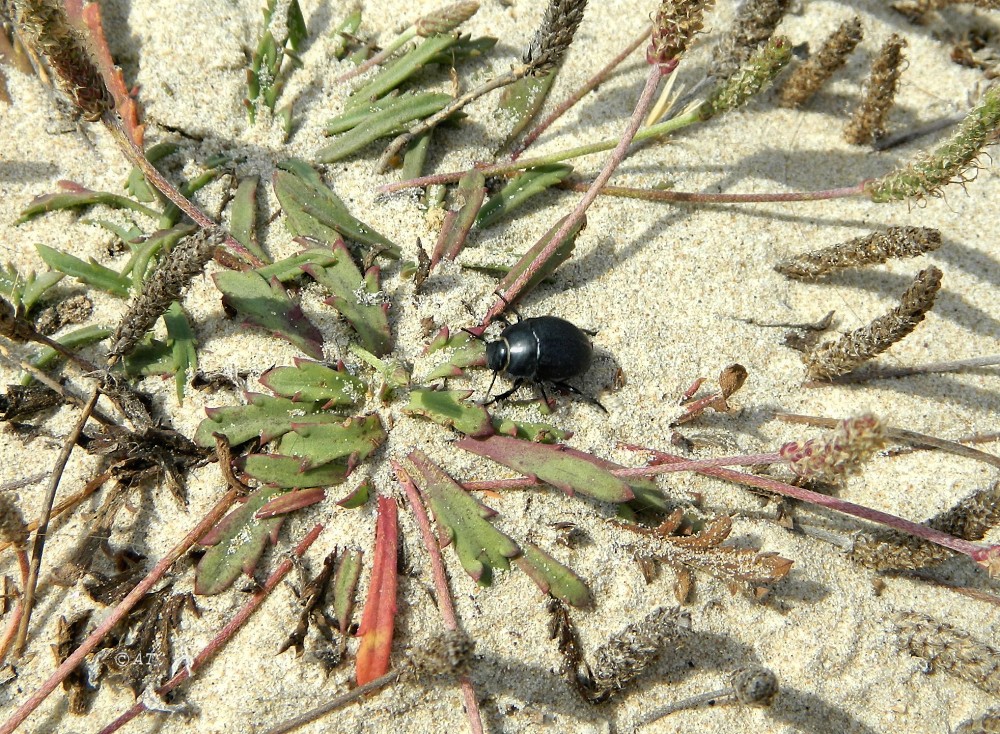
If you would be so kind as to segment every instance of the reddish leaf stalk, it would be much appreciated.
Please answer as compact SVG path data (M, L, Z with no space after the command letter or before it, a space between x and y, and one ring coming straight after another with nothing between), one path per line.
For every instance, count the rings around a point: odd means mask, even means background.
M510 157L511 162L517 160L524 151L528 147L558 119L593 90L605 81L617 67L641 45L649 38L651 26L647 25L639 35L623 50L575 92L565 100L548 116L526 135L519 144L515 146Z
M394 620L396 612L398 533L398 517L394 499L379 496L373 568L368 593L358 634L361 639L356 661L356 679L359 687L385 674L388 670L394 629Z
M397 477L407 496L421 532L422 538L430 558L432 574L437 594L438 606L446 629L453 631L458 630L458 622L439 545L435 537L419 491L405 471L397 462L393 461L392 465ZM473 734L483 734L484 730L476 695L469 674L462 674L459 678L465 708Z
M263 586L255 591L251 598L243 607L194 658L191 662L155 691L161 698L190 678L226 644L262 604L273 590L285 577L294 565L292 558L285 558L266 581ZM101 730L98 734L111 734L148 709L141 700ZM317 524L312 529L293 550L293 555L300 559L323 530L323 525Z
M500 296L484 317L481 325L485 326L507 309L509 304L515 302L528 284L562 245L563 241L574 231L583 220L587 209L599 195L600 191L626 156L629 148L655 98L657 88L664 75L663 68L658 64L651 64L644 87L631 117L621 138L609 157L603 169L572 213L565 219L562 225L553 235L550 242L534 260L506 290L501 299Z
M133 589L108 615L94 631L0 727L0 734L12 734L27 718L69 674L79 666L118 622L122 620L165 574L177 559L183 555L221 519L239 495L235 490L230 489L205 516Z
M0 664L4 660L18 630L20 622L23 616L25 607L23 597L12 613L3 636L0 640ZM26 548L15 548L15 553L19 567L21 578L21 588L26 589L29 576L29 562Z

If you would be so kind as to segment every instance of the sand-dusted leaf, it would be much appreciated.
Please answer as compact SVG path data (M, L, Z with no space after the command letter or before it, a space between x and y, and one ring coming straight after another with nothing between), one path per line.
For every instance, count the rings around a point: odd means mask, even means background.
M414 121L421 120L438 112L451 101L451 97L445 94L425 92L416 94L408 93L381 100L364 107L352 108L342 116L346 121L336 117L327 124L328 135L341 130L346 131L316 152L316 159L323 163L332 163L347 157L378 139L397 135L409 128ZM360 114L365 109L368 114Z
M356 34L361 25L362 13L358 7L350 11L332 34L333 39L335 44L330 51L331 56L339 60L343 59L347 54L349 42Z
M454 444L472 453L489 458L517 471L533 476L562 490L569 495L579 492L599 500L610 502L626 502L634 498L634 493L627 483L611 474L581 452L559 444L552 445L529 442L507 436L495 435L482 440L464 438Z
M232 511L199 542L210 547L198 564L195 580L195 593L201 595L214 595L228 589L241 573L252 574L269 541L276 544L283 517L260 519L255 516L260 508L283 491L277 488L263 488L250 494L241 506Z
M515 560L519 567L527 573L543 592L576 607L589 607L592 601L588 587L571 569L562 564L530 542L522 543L524 554Z
M382 676L388 671L397 605L398 520L395 500L385 497L379 497L372 574L358 635L361 640L356 659L356 682L361 685Z
M59 193L42 195L34 199L22 212L15 224L20 224L48 212L71 209L78 209L98 204L119 209L128 209L145 215L155 220L161 216L160 212L150 208L133 199L113 193L90 190L70 181L59 181L58 185L66 191Z
M113 329L99 326L91 325L73 331L55 338L56 342L71 350L77 350L99 342L111 336ZM46 346L41 348L37 354L28 360L31 365L43 370L48 370L64 357L54 349ZM34 380L30 375L26 374L21 379L21 385L28 385Z
M387 436L377 413L364 416L354 416L341 423L311 422L292 423L292 431L282 437L278 450L282 454L301 457L302 468L306 469L340 459L347 459L349 468L362 461L384 442Z
M355 405L365 398L366 384L343 369L335 369L322 363L296 358L293 366L284 366L272 368L258 378L259 382L277 395L289 398L294 401L321 402L324 410L332 407Z
M368 501L372 492L372 486L370 480L366 479L353 491L343 498L337 501L337 505L346 509L355 509L364 506Z
M485 198L485 175L477 169L471 169L462 176L453 194L452 205L446 215L431 257L432 267L443 258L454 260L464 248L468 234L476 219Z
M513 125L500 148L507 149L535 118L541 109L561 66L557 66L550 72L536 76L529 75L505 87L502 91L498 107L501 113L500 118L505 121L513 120Z
M509 560L519 555L521 551L517 544L486 521L496 513L481 503L468 493L439 467L429 460L423 452L416 450L409 454L408 459L421 479L422 490L438 525L439 541L443 546L453 543L463 567L472 578L482 585L490 585L494 569L509 569Z
M530 292L556 269L561 264L570 257L575 246L575 239L586 224L585 220L578 224L569 234L546 262L528 282L522 290L516 294L509 294L508 290L521 274L531 266L561 227L565 217L552 226L545 235L522 256L501 281L497 290L507 294L507 300L511 303L518 301L526 294Z
M151 203L159 200L159 193L156 188L149 184L143 172L137 167L133 167L128 176L125 187L131 196L143 203ZM145 156L150 163L154 164L176 152L179 147L176 143L165 141L153 145L145 150Z
M325 499L325 490L320 487L289 492L278 495L269 501L258 510L255 515L259 520L286 514L315 504Z
M270 282L254 271L219 271L213 275L216 286L223 294L223 303L244 317L244 323L259 327L275 336L291 343L313 358L320 359L323 355L323 335L304 314L299 304L291 300L278 280L274 277Z
M415 389L410 392L410 401L403 409L405 414L421 416L471 437L480 438L494 434L490 415L484 406L467 401L472 394L472 390L445 390Z
M554 443L572 437L573 431L561 429L548 424L514 420L493 416L493 423L496 433L514 437L518 439L542 443Z
M418 72L428 63L433 63L438 54L456 44L459 39L459 34L439 34L426 39L414 48L383 68L370 80L351 94L346 103L349 109L383 97Z
M172 372L175 376L175 386L178 402L183 403L185 385L188 375L193 375L197 369L196 337L180 304L174 301L163 314L163 318L168 337L167 342L171 350Z
M566 178L573 171L573 167L565 164L550 164L528 169L511 180L503 189L492 196L480 210L475 222L476 227L485 228L495 224L508 214L551 187L556 185Z
M285 214L285 224L293 236L307 236L323 242L332 244L341 237L367 245L388 257L398 259L400 252L396 245L366 224L352 216L345 205L330 188L325 185L313 169L302 161L290 160L279 165L284 169L275 172L272 180L275 193Z
M484 36L472 38L470 34L461 34L457 42L452 46L432 57L428 60L427 64L441 64L453 69L458 62L483 56L494 48L499 41L496 37Z
M351 325L357 333L364 347L377 356L385 356L392 348L392 339L387 318L388 306L380 285L379 270L375 265L363 275L355 264L342 240L338 240L334 247L337 262L327 267L308 265L302 269L333 295L325 302L333 306Z
M351 343L349 347L350 352L379 372L383 376L386 386L390 389L396 389L408 386L411 381L411 376L407 365L400 360L390 359L381 359L359 345Z
M297 402L288 399L247 392L245 393L246 405L224 407L206 408L207 418L200 423L194 437L194 442L203 447L215 447L214 433L224 434L232 447L259 436L262 443L266 443L290 431L292 422L301 422L307 414L310 420L330 414L318 413L322 404ZM343 420L342 416L330 416L334 420Z
M25 276L18 272L13 264L7 263L6 267L0 266L0 295L8 300L15 309L21 306L26 314L34 307L45 292L61 280L66 274L55 271L48 271L39 275L32 271Z
M263 262L268 263L273 261L260 245L257 234L257 190L259 183L259 177L252 176L240 181L231 201L230 231L235 239Z
M269 280L275 278L284 283L304 277L303 272L303 267L310 264L325 267L336 262L337 256L331 248L308 237L296 237L295 241L305 246L303 250L277 262L257 268L256 271ZM338 236L335 241L340 241Z
M98 263L92 259L88 263L74 256L41 244L37 244L36 249L43 260L50 268L75 278L88 285L116 296L124 298L129 295L129 280L121 276L117 272Z
M345 635L350 627L357 585L362 569L363 551L348 548L342 555L335 574L333 586L333 607L335 616L339 623L341 633Z
M283 488L305 488L330 486L342 483L349 474L349 468L346 462L331 462L303 470L302 457L276 454L252 454L241 458L236 463L238 468L247 475L266 485Z

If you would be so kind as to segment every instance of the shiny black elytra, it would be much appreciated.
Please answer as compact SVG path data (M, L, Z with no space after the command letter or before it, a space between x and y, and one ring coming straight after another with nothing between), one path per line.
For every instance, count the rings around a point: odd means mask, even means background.
M564 381L585 373L591 365L593 348L587 333L566 320L552 316L526 318L505 327L498 340L486 343L487 364L494 374L488 395L498 375L505 374L516 381L511 389L486 402L490 404L508 398L526 382L536 385L547 402L543 383L548 382L558 387L582 396L606 412L601 404Z

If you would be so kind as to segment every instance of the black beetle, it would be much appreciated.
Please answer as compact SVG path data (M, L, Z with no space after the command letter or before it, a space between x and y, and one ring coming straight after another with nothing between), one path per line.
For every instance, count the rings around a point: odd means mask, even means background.
M598 401L585 395L564 381L587 372L593 358L593 348L587 333L564 319L552 316L524 318L515 324L508 324L496 341L488 342L486 346L487 364L494 374L488 395L499 374L505 374L515 380L514 387L488 401L487 404L506 399L527 382L537 385L547 402L542 382L547 382L582 396L607 412Z

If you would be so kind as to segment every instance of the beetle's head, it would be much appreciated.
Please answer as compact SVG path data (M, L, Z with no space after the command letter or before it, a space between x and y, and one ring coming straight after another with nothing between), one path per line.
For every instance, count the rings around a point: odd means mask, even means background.
M486 358L489 369L496 373L503 372L508 368L510 357L506 338L500 340L489 342L486 346Z

